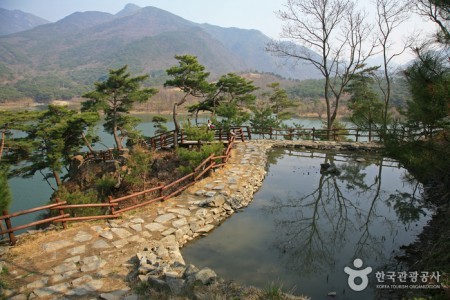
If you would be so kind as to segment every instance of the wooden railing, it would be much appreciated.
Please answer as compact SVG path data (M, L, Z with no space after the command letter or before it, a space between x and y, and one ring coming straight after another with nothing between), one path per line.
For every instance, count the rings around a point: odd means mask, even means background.
M223 151L223 155L217 156L212 154L204 160L190 173L172 182L165 185L161 185L122 197L116 198L109 197L106 203L78 204L69 205L67 202L56 199L56 203L14 213L11 214L7 211L3 211L3 216L0 216L0 222L4 220L6 227L5 231L0 227L0 235L8 234L10 243L13 245L17 242L14 232L27 228L43 224L59 222L66 228L66 222L119 218L121 213L142 207L158 201L163 201L177 195L208 174L212 169L224 166L230 157L232 148L237 137L244 142L244 135L242 130L237 129L228 141L227 148ZM43 219L38 221L15 227L12 226L11 220L16 217L36 212L50 210L49 217ZM70 216L67 210L73 211L87 208L101 208L105 209L105 214L88 216ZM51 211L58 211L57 216L52 216ZM137 199L142 196L142 199ZM220 163L215 162L220 161Z
M364 140L368 141L379 140L381 139L380 131L376 130L368 131L357 128L333 129L318 129L314 127L312 128L286 128L288 129L280 128L252 129L251 136L255 139L264 139L287 140L294 140L298 139L309 140L331 140L335 141L342 140L347 140L349 139L357 142Z
M175 140L178 145L193 145L192 143L193 141L188 140L186 133L182 129L177 132L174 130L164 133L155 136L150 138L145 138L142 143L146 147L153 150L157 150L173 148L175 144ZM214 130L214 140L222 142L228 142L233 135L238 136L242 141L251 139L251 129L247 126L243 126L241 127L231 127L230 130L226 130L219 128ZM200 145L203 142L199 141L194 141L195 143Z

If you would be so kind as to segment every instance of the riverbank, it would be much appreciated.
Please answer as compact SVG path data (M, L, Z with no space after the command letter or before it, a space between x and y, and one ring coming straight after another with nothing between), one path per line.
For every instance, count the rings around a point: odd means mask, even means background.
M207 295L237 297L241 299L264 299L268 293L280 293L279 287L270 286L263 290L223 281L209 268L199 269L185 263L180 251L180 247L207 234L236 212L248 205L263 181L266 173L267 152L273 147L281 147L307 149L329 149L382 152L382 145L365 143L302 141L259 141L241 142L234 148L232 158L225 168L219 170L190 188L180 196L125 215L122 219L105 222L89 222L72 224L68 230L54 230L21 236L18 245L12 248L4 247L1 257L2 274L1 279L4 295L13 299L26 299L30 296L42 299L76 298L87 299L98 296L103 299L145 299L149 297L161 299L201 299ZM304 299L284 295L290 299Z

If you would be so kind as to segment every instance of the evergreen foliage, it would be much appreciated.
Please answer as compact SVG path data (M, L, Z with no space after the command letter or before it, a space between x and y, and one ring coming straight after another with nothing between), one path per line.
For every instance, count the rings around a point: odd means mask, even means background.
M449 123L450 107L450 70L448 66L445 62L445 57L441 57L431 52L427 52L419 55L419 59L405 71L405 75L409 84L412 96L411 100L407 102L407 110L406 114L409 122L420 125L425 132L431 131L433 127L442 126Z
M178 102L174 103L173 110L173 119L176 131L180 130L180 126L177 117L177 110L178 106L183 105L189 96L196 97L203 97L211 91L212 85L207 80L210 74L211 73L205 71L205 67L199 63L196 56L190 55L178 55L174 57L178 60L178 65L170 68L166 70L168 76L173 77L164 83L164 87L175 87L180 89L184 94L182 98Z
M363 64L360 71L354 75L346 90L351 95L348 103L348 107L352 112L350 119L358 128L369 130L369 135L371 134L372 130L377 129L379 125L383 124L384 116L384 103L373 89L373 85L375 81L373 77L375 72L379 67L366 68Z
M82 136L89 127L94 126L98 119L97 113L80 113L68 109L64 106L49 105L48 110L41 112L37 119L33 124L29 124L25 130L27 134L26 141L31 147L32 150L27 159L30 163L18 170L25 176L32 176L38 171L42 172L48 168L51 172L45 175L45 179L54 178L56 182L57 187L61 186L63 181L60 175L63 168L69 164L71 157L78 153L85 144L85 142ZM56 190L58 188L51 187Z
M109 76L104 82L96 82L94 90L83 95L88 101L83 102L83 111L95 111L102 110L105 114L105 121L104 126L106 131L114 136L117 149L121 150L123 147L122 142L124 138L128 137L135 138L138 134L135 128L138 123L138 119L128 115L134 104L147 102L149 98L156 94L158 90L151 88L145 88L141 89L142 82L146 80L148 75L132 77L127 70L128 66L126 65L121 68L109 71Z
M213 143L211 144L206 144L202 145L200 149L196 150L191 150L184 148L178 148L177 153L181 160L181 163L179 169L183 174L188 174L192 172L201 162L207 158L212 154L214 154L218 156L222 155L224 147L222 143Z
M156 135L164 133L168 131L168 129L166 125L165 124L168 120L166 117L162 116L153 116L152 119L152 123L154 123L155 133Z

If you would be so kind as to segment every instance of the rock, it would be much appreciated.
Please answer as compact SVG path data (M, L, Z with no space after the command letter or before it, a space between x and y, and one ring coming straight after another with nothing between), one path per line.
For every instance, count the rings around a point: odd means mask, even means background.
M100 299L111 300L121 300L124 295L129 292L129 289L124 289L120 290L117 290L112 292L100 294Z
M140 224L145 223L145 221L141 218L135 218L130 221L131 223Z
M159 232L163 231L167 229L167 227L158 223L151 223L144 226L147 230L154 232Z
M191 280L194 282L200 281L205 285L212 283L217 277L217 275L212 269L208 268L204 268L199 271L195 273L191 276L190 275L189 280Z
M41 288L47 286L49 279L48 277L43 277L43 278L36 281L30 283L26 285L26 288L29 289L36 289Z
M100 236L106 239L111 240L114 238L113 234L112 232L108 230L109 231L105 231L101 233L100 232Z
M127 239L121 239L123 240L119 240L115 241L112 243L114 247L118 248L122 248L123 247L129 243Z
M103 240L98 240L92 244L92 248L95 249L106 249L111 247L112 246L105 241Z
M71 257L64 260L65 263L76 263L80 261L81 260L80 256L73 256L75 257Z
M175 233L176 239L179 241L181 241L185 235L186 235L190 232L190 228L189 225L186 225L176 230Z
M68 272L77 270L77 267L75 263L69 262L68 263L64 263L55 267L52 269L55 274L60 274Z
M181 218L183 219L179 219L173 222L172 223L173 227L177 228L177 229L181 227L186 226L188 223L186 218Z
M172 208L167 210L169 211L167 212L173 213L179 215L186 216L184 217L189 217L191 214L189 210L180 208Z
M136 231L137 232L141 232L142 230L142 225L140 224L132 224L134 225L130 225L130 228Z
M51 277L52 282L55 283L63 280L67 280L71 278L73 275L78 273L78 271L71 271L61 274L57 274Z
M9 298L6 299L13 300L26 300L28 299L27 295L23 294L18 294L20 295L16 295L12 297L8 297L7 295L3 295L7 297Z
M206 225L204 227L200 228L195 232L197 233L206 233L212 230L212 228L213 230L215 226L210 224Z
M138 300L138 295L134 294L130 294L132 295L125 296L122 300Z
M150 275L148 278L148 282L150 285L151 286L159 291L164 292L164 291L168 292L170 291L170 287L169 286L165 281L160 279L156 276Z
M168 229L161 233L161 235L166 236L168 236L172 234L177 230L173 228L168 228Z
M184 279L169 277L165 280L169 288L174 295L179 295L183 292L184 284L185 286L185 281Z
M83 242L91 240L94 237L87 232L81 231L79 232L78 232L76 236L75 236L73 240L80 243Z
M44 287L33 291L32 294L36 295L36 297L41 298L50 296L54 294L58 294L59 295L67 293L68 289L70 288L70 284L68 283L63 283L55 285Z
M71 296L75 295L78 296L82 296L92 292L95 292L101 289L103 285L103 281L101 280L93 280L77 287L66 293L67 295Z
M124 239L132 235L130 232L123 228L112 228L111 231L115 234L121 239Z
M207 192L204 190L199 190L195 192L195 195L198 196L202 196Z
M145 275L151 272L156 270L156 267L153 266L149 264L142 264L138 269L139 274L144 275Z
M104 229L100 226L99 226L95 225L97 226L93 226L90 228L98 234L100 234Z
M169 257L169 252L166 247L160 246L156 248L155 251L156 254L159 258L166 259Z
M42 249L47 252L50 252L54 251L67 247L71 246L75 243L65 240L61 240L57 241L46 243L42 245Z
M93 281L91 280L93 279L92 277L88 275L85 275L79 278L75 279L71 282L74 287L80 286L81 285L87 282Z
M199 270L196 266L195 266L191 264L189 264L186 268L183 275L184 278L187 278L200 271Z
M164 224L173 219L177 217L172 213L168 213L168 214L161 215L157 217L154 221L158 223Z
M209 197L214 197L216 194L216 192L212 191L208 191L210 192L206 192L204 195L204 196Z
M174 245L178 246L178 241L177 243L176 238L174 235L170 235L165 237L159 241L164 245L169 246Z
M100 269L101 268L105 265L106 265L106 261L99 258L100 257L94 256L88 256L90 257L86 257L82 260L83 266L82 264L81 271L84 272L88 272Z

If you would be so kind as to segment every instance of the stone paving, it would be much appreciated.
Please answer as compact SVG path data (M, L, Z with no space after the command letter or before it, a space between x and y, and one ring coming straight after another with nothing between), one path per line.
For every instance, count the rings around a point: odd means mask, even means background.
M176 295L188 284L199 280L205 284L216 277L214 271L207 268L200 270L191 265L186 265L179 249L188 242L210 232L219 224L238 210L248 205L256 191L262 183L266 173L267 150L274 146L315 148L320 147L341 149L347 147L339 143L295 142L271 142L253 141L238 144L233 151L232 157L227 165L210 176L200 181L177 197L124 215L121 219L73 224L66 230L50 231L31 235L2 255L0 264L14 277L17 289L4 289L3 294L9 299L138 299L138 295L130 289L128 282L136 279L169 289ZM353 149L371 149L365 144L347 144Z
M229 164L198 183L179 196L138 211L124 215L122 219L103 222L88 222L73 225L67 230L45 232L21 241L6 254L2 256L2 263L20 285L19 290L5 290L5 295L11 299L57 299L66 298L89 299L97 297L101 299L137 299L138 297L126 284L130 276L140 276L141 281L148 280L155 268L156 260L167 262L164 270L160 267L158 271L163 278L170 276L176 279L185 275L186 267L179 249L186 243L213 230L216 225L242 207L248 204L257 188L261 184L265 174L265 152L266 148L248 143L242 143L237 145ZM196 279L211 276L204 270L198 270ZM175 267L167 268L176 262ZM32 253L26 249L35 249ZM192 265L187 273L192 272ZM154 261L150 264L152 256Z

